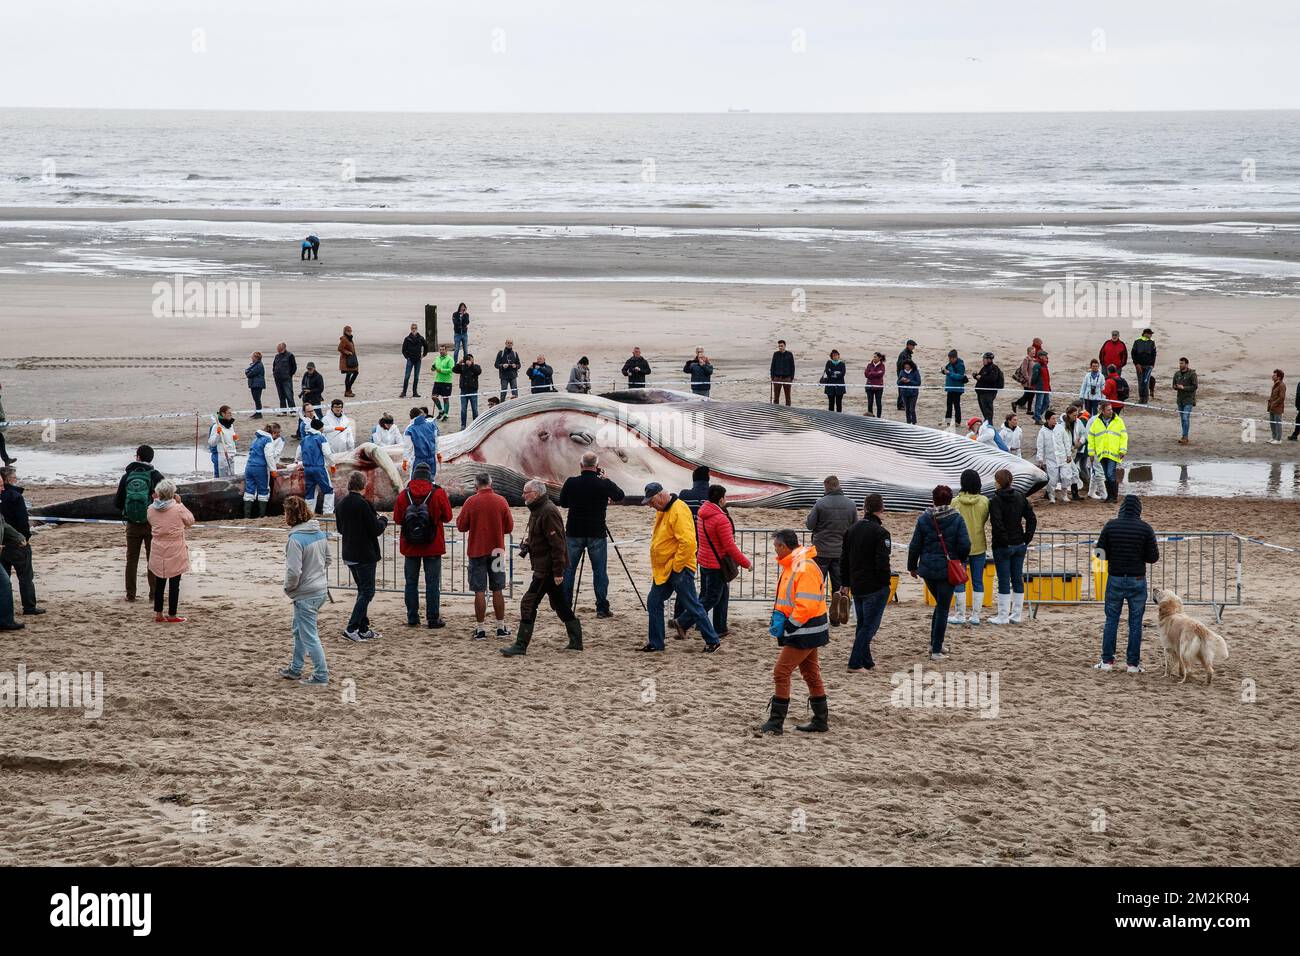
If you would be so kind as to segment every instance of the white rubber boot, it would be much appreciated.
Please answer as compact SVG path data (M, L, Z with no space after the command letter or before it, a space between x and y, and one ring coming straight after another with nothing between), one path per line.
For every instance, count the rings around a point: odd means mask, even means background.
M1005 594L997 593L995 597L997 608L995 616L989 619L989 623L996 625L1004 625L1009 623L1009 618L1011 607L1011 594Z
M983 592L972 592L972 605L969 614L968 620L970 625L975 626L979 626L981 622L980 619L981 606L983 601Z
M959 591L954 594L948 620L949 623L964 623L966 619L965 596L965 591Z
M1013 593L1011 596L1011 611L1009 621L1012 624L1018 624L1022 622L1024 599L1024 593Z

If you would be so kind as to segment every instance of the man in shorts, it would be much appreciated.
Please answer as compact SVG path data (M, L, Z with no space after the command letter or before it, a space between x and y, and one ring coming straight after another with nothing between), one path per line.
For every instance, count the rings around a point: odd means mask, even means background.
M485 640L486 592L491 590L497 638L509 640L511 633L505 622L504 592L509 561L505 545L505 536L513 531L513 517L507 501L492 489L491 475L479 472L475 477L475 493L464 502L457 518L457 529L468 536L467 547L469 586L474 595L476 625L473 640Z

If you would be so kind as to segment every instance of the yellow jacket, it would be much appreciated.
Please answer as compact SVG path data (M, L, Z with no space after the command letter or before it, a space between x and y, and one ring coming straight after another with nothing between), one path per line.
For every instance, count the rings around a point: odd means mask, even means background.
M654 584L665 583L671 574L687 569L693 572L697 569L697 541L694 521L689 506L675 496L665 510L657 512L650 548L650 554Z
M1120 414L1115 414L1107 424L1099 413L1091 418L1088 429L1088 454L1098 460L1111 459L1121 463L1127 452L1128 441L1126 427Z

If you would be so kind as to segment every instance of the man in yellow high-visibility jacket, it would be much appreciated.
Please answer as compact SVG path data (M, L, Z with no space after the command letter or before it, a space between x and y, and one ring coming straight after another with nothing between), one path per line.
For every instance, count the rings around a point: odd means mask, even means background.
M759 729L760 733L781 734L788 709L793 671L797 668L807 684L813 717L809 723L795 726L797 730L808 732L824 732L828 730L828 708L825 688L820 672L818 649L829 643L829 619L823 574L816 562L817 548L800 545L798 533L785 528L774 535L773 544L780 571L770 630L781 648L774 670L775 692L769 703L769 719Z
M1104 480L1107 502L1118 501L1118 483L1117 468L1123 461L1128 449L1128 441L1125 423L1110 402L1102 402L1098 414L1090 421L1087 434L1088 454L1101 470Z
M647 644L640 650L647 652L661 652L665 650L664 606L667 595L675 593L682 607L677 619L680 635L693 624L697 626L705 642L705 652L713 652L720 646L720 639L699 599L695 583L697 543L694 518L688 505L677 496L665 491L659 482L650 482L644 489L643 502L654 507L657 513L650 547L653 584L646 598L649 621Z

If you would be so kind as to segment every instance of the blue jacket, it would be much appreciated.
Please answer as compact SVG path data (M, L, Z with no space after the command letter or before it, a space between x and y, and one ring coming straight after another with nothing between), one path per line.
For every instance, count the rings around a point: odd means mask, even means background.
M301 446L302 458L304 469L319 472L327 471L323 449L328 446L328 440L321 432L313 431L304 438Z
M249 449L246 467L246 471L250 472L267 470L269 466L265 454L266 447L274 440L269 433L258 431Z
M265 367L262 361L258 361L251 364L246 368L245 373L248 383L249 389L264 389L266 385Z
M438 438L438 428L431 419L424 417L417 417L408 426L404 435L411 439L413 458L416 463L426 462L435 467Z
M922 577L928 579L947 579L947 560L935 526L936 519L946 541L949 558L965 561L969 557L971 544L965 521L959 512L949 506L928 509L918 518L908 552L908 571L915 571Z
M963 360L958 358L955 363L951 362L944 366L945 380L945 390L949 392L963 393L966 377L966 368Z
M898 376L898 382L900 393L916 395L921 383L921 375L918 369L914 367L910 372L903 370L899 371Z

